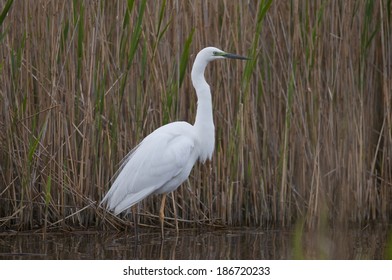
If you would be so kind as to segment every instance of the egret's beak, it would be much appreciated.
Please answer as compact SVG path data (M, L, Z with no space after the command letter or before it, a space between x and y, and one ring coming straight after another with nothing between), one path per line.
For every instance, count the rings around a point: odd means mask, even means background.
M224 56L222 57L233 59L249 60L250 60L250 58L234 54L229 53L225 53L221 55Z

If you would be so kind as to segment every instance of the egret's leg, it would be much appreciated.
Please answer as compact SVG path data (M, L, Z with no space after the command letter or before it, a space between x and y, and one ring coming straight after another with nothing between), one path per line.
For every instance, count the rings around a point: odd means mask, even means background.
M137 211L137 206L133 206L135 207L131 207L131 211L133 216L134 228L134 233L137 241L138 237L138 219L137 215L138 209Z
M163 240L164 234L164 212L166 196L166 193L164 193L162 197L160 211L159 215L161 224L161 230L162 236L161 236Z
M174 192L172 192L172 200L174 212L175 221L177 236L179 232L179 230L177 216L176 206L174 196Z

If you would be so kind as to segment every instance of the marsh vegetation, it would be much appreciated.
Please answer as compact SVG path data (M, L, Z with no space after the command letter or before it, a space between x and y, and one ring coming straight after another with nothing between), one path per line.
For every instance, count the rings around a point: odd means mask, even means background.
M188 181L167 200L166 215L172 218L175 206L182 227L205 225L217 227L277 225L288 226L300 220L307 226L390 223L392 215L392 51L391 1L114 1L76 1L3 1L0 7L0 230L19 229L121 228L128 224L127 220L105 214L96 206L106 192L122 158L145 136L161 125L176 120L195 121L196 98L189 76L195 54L202 48L209 45L251 57L247 63L214 63L207 70L206 77L212 89L216 135L216 150L212 162L194 168ZM160 196L153 196L139 203L140 225L157 226Z

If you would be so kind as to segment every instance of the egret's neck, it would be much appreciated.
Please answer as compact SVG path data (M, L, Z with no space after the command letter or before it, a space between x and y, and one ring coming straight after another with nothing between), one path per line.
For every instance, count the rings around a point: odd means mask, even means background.
M200 144L201 151L200 158L201 161L205 161L207 158L211 158L214 149L215 141L214 128L212 108L212 104L210 88L206 81L204 77L204 71L207 63L202 63L196 58L192 71L191 76L193 85L196 91L198 100L196 118L194 126L196 129Z

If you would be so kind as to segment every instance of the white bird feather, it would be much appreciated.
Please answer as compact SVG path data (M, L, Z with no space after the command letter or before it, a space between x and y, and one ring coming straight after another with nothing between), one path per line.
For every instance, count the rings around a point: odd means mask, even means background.
M178 188L188 177L195 163L198 159L202 162L211 158L214 150L215 138L210 87L204 77L204 72L207 65L212 60L225 58L248 59L241 56L230 54L213 47L207 47L200 51L196 57L191 74L192 82L197 94L198 102L195 125L180 121L167 124L157 129L150 134L124 158L123 162L110 189L102 200L101 204L106 203L107 209L113 211L115 215L121 213L151 194L165 194Z

